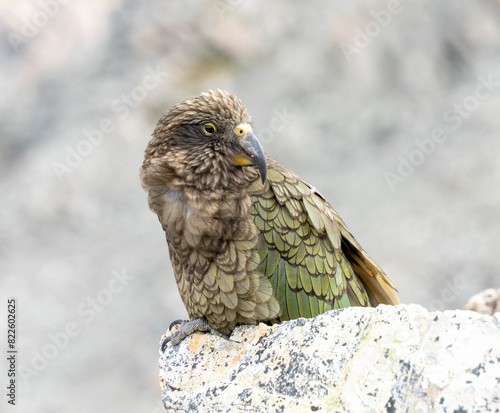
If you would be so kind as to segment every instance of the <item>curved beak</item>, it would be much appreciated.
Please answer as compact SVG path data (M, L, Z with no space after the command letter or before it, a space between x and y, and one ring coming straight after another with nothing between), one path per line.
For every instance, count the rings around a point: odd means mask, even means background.
M262 183L265 183L267 174L267 167L266 156L262 147L259 141L255 135L250 130L246 135L238 139L240 145L244 150L245 153L250 159L253 163L258 169L262 179ZM244 164L243 162L239 164ZM252 164L251 162L247 164Z

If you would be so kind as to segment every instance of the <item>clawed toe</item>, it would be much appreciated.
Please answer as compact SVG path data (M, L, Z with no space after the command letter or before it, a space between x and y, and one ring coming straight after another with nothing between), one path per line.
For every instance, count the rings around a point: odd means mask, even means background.
M165 337L165 338L162 343L161 347L161 351L164 352L166 347L169 342L172 342L174 345L179 343L181 339L180 338L177 342L176 337L176 335L177 331L176 331Z
M182 325L188 322L188 320L186 320L178 319L174 321L170 324L169 328L169 332L172 328L173 327L177 325Z

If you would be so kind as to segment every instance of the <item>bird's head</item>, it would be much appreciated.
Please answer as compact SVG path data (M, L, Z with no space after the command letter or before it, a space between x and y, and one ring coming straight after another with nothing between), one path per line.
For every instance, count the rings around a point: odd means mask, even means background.
M260 143L253 132L251 119L243 103L231 93L221 90L210 90L171 107L159 121L146 151L144 168L153 162L157 163L162 162L190 185L206 188L226 187L233 183L243 183L249 176L246 166L255 166L259 172L263 183L265 182L267 171L266 157Z

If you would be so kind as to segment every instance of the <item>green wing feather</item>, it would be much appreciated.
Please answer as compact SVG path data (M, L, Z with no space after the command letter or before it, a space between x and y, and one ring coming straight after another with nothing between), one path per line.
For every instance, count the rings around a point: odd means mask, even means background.
M375 262L369 258L338 215L324 198L315 189L285 168L271 157L267 157L268 170L266 183L262 184L259 176L248 187L248 192L252 199L252 218L259 231L258 249L261 260L258 270L266 275L270 281L281 308L281 314L277 322L302 317L313 317L328 310L356 306L375 306L379 304L399 304L394 285Z

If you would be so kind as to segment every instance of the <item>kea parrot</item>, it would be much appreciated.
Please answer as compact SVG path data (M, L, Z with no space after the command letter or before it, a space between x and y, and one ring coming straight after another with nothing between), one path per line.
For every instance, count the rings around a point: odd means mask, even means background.
M149 206L157 215L165 233L178 290L190 318L164 340L162 348L170 341L174 346L194 331L207 331L227 338L236 326L261 322L273 323L303 317L310 318L330 310L354 306L374 307L380 304L399 304L394 285L379 266L368 256L337 213L317 190L271 157L266 155L254 132L251 119L244 104L234 94L221 90L211 90L173 106L161 117L148 144L140 174L143 187L147 193Z

